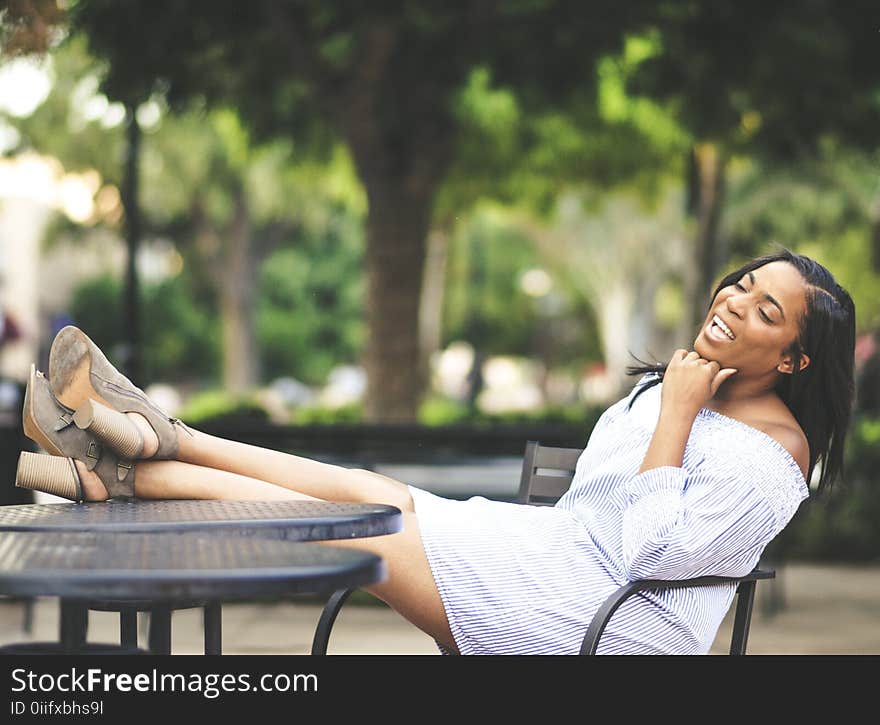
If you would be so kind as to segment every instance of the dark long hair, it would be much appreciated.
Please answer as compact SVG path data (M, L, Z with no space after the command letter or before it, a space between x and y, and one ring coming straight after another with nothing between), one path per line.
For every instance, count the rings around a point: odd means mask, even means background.
M855 307L849 293L837 283L831 273L823 266L810 258L783 249L778 252L754 259L723 278L712 294L712 299L725 287L736 283L742 276L771 262L784 261L793 265L807 283L806 311L799 321L799 335L788 351L793 357L793 373L780 376L774 389L800 425L808 441L810 454L807 481L811 480L814 468L821 460L821 471L816 492L828 490L843 473L844 461L844 444L851 417L854 394ZM645 390L661 382L666 369L666 364L646 364L639 360L642 365L627 367L628 375L658 374L637 389L629 405ZM811 363L800 371L801 355L807 355Z

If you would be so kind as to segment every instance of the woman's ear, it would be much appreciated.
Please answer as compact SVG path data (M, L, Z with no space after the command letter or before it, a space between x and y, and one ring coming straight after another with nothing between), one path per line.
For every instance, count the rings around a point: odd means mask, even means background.
M794 367L794 356L787 354L777 367L778 371L784 374L792 374ZM800 356L800 360L799 371L801 371L807 367L810 363L810 357L802 353Z

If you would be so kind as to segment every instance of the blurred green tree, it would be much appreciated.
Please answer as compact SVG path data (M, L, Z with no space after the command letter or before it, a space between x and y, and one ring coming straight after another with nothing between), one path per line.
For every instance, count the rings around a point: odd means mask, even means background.
M733 258L738 261L766 251L769 242L786 243L826 264L838 280L853 296L857 312L856 324L858 334L880 329L880 271L872 262L873 229L877 225L880 214L880 187L878 183L880 151L862 152L829 140L823 143L815 157L799 159L784 166L775 166L762 161L738 162L730 173L727 220L722 229Z
M0 109L0 116L18 132L17 143L7 150L6 154L17 154L29 149L59 159L67 171L80 172L94 169L99 172L103 181L118 188L122 184L125 147L124 129L118 119L108 120L110 105L107 99L98 93L103 66L86 52L85 38L71 38L65 45L53 50L46 58L52 85L48 94L41 104L29 115L12 117Z
M657 51L633 68L626 81L629 94L654 98L677 110L677 117L694 139L689 155L689 208L697 224L693 257L694 276L690 291L692 324L700 320L713 282L730 255L719 229L725 194L727 162L733 154L756 156L777 164L812 155L823 141L832 136L852 147L876 150L880 113L880 67L877 42L880 12L876 3L869 0L840 3L833 0L784 0L770 4L757 0L692 3L667 0L658 4L654 24L659 42Z
M193 109L171 114L159 96L138 107L144 137L139 142L141 160L139 205L143 238L148 242L169 238L184 257L185 280L169 289L191 291L196 297L193 308L219 310L221 324L204 328L220 336L219 346L212 340L206 350L220 352L224 387L237 394L255 385L260 377L259 353L267 340L257 340L255 287L262 262L277 244L293 245L323 226L338 228L335 217L362 218L364 206L363 194L344 149L338 146L320 162L297 157L289 140L255 144L230 109ZM105 209L84 227L59 220L48 239L90 236L93 222L123 234L118 188L124 182L123 161L127 153L126 128L119 113L113 117L110 101L99 92L103 64L88 56L83 37L72 37L48 56L52 87L47 99L29 116L7 120L18 133L18 142L9 154L31 149L59 159L67 171L98 170L103 188L97 194L97 206ZM152 344L144 350L143 375L166 374L175 367L156 362L156 349L170 350L169 344L154 342L153 309L145 309L144 328ZM121 295L115 301L101 294L112 288L100 285L83 293L119 313L127 284L111 287ZM125 361L128 320L113 318L115 361ZM329 263L347 268L349 257L342 261L335 253L348 247L325 248ZM180 329L181 345L190 346L202 338ZM94 322L99 337L104 320L88 313L82 319ZM346 228L357 248L360 231L350 223ZM149 308L152 288L143 290L143 304ZM185 328L188 311L181 309L181 326ZM328 347L319 353L325 357L336 348ZM329 309L321 314L334 315L339 310ZM357 284L347 278L341 285Z
M358 363L364 340L363 297L363 234L360 218L342 207L320 228L301 231L295 238L282 241L274 253L268 256L261 269L257 307L257 333L263 356L263 377L268 380L284 376L293 376L310 385L323 385L334 366Z
M144 372L149 381L172 381L197 385L217 377L221 358L217 343L218 320L211 307L199 304L193 299L191 282L185 273L158 283L143 286L145 331L151 343L145 349ZM118 302L122 294L122 281L114 277L102 276L85 282L76 289L70 305L70 313L74 320L86 328L90 337L115 360L119 358L120 350L126 339L124 332L125 320Z
M578 287L570 285L567 276L547 272L545 258L519 222L517 215L501 205L485 202L475 208L456 225L452 238L446 283L442 345L464 340L470 344L474 352L467 402L473 407L482 385L481 366L492 355L510 355L528 357L541 362L545 371L566 369L577 374L586 362L601 359L591 307L584 305Z
M855 144L871 143L877 118L877 68L870 7L862 2L841 6L827 0L769 5L731 1L704 6L680 0L626 5L542 1L491 6L473 2L372 4L367 8L343 3L254 3L244 7L217 3L194 14L188 4L171 0L149 4L82 0L69 6L74 28L85 30L98 55L110 62L105 87L114 98L159 93L173 104L194 98L240 107L257 137L293 137L310 149L330 148L333 138L347 142L368 197L367 249L369 338L366 359L371 391L368 409L372 418L409 419L421 386L417 356L418 303L428 228L433 216L444 231L457 202L504 167L495 152L510 163L504 184L521 199L550 200L553 180L575 173L601 180L628 165L650 167L658 149L662 158L687 140L691 187L689 207L696 215L694 309L703 310L705 288L728 253L719 246L718 228L728 155L753 151L765 158L789 158L809 150L823 137L835 134ZM447 197L437 195L442 180L457 177L462 185L446 184ZM131 38L138 37L138 54L130 54ZM618 153L600 153L610 142ZM615 123L591 126L591 118ZM488 134L496 142L480 145Z
M311 248L316 258L322 254L345 270L348 259L341 260L337 253L347 247L309 243L309 236L322 226L332 229L336 215L362 216L364 201L347 154L339 146L318 164L297 153L298 148L286 139L256 143L232 110L220 108L209 110L193 109L184 113L170 114L157 131L149 136L144 148L143 203L154 233L175 239L197 282L216 302L220 314L224 388L237 395L256 385L261 377L260 353L268 339L258 341L257 308L262 265L278 246ZM320 265L300 256L306 277L313 275ZM352 283L350 278L339 279L341 288ZM287 308L286 314L296 316L300 310ZM335 311L332 305L322 313L331 316ZM359 238L350 224L346 232Z
M617 46L623 28L640 23L650 3L583 3L567 0L495 4L462 1L389 3L299 2L210 3L194 11L190 3L174 0L120 4L103 0L82 0L69 6L73 30L85 32L96 55L109 62L104 89L114 98L139 90L161 90L171 102L203 96L211 103L235 104L257 134L327 144L334 136L348 143L370 204L366 223L367 317L369 332L364 360L368 376L367 415L372 420L413 421L424 382L420 364L418 323L426 240L432 217L435 192L453 161L458 128L452 101L475 65L486 62L501 83L516 87L530 109L555 104L591 86L593 58Z
M650 53L655 41L646 36L627 36L621 51L599 58L594 85L572 93L562 108L533 110L510 88L494 82L489 67L477 66L456 99L456 113L460 124L459 151L435 202L436 233L452 239L447 290L450 299L445 336L457 335L475 345L475 367L490 353L502 351L498 337L519 336L508 352L528 350L546 363L583 363L601 356L616 370L629 362L625 329L633 327L635 342L644 342L646 328L654 322L652 295L658 281L647 284L642 273L627 262L677 259L674 249L662 250L661 234L654 234L650 245L642 234L643 248L613 259L623 234L604 234L586 243L567 241L560 227L560 199L580 198L586 207L595 208L605 196L622 196L637 207L646 224L681 173L679 166L690 138L670 113L651 100L626 97L623 73ZM531 267L542 268L552 276L553 292L530 300L520 287L521 277ZM599 283L611 275L623 294L605 294ZM506 212L495 206L470 211L486 197L505 203ZM668 271L668 265L653 263L654 278ZM677 229L668 243L673 247L682 235ZM525 240L531 250L518 250L517 240ZM528 324L531 341L526 344L524 332ZM669 232L666 221L657 230Z

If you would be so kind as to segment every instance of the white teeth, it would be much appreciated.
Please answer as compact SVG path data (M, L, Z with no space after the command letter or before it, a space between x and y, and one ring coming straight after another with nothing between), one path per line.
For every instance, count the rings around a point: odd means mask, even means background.
M729 339L734 340L735 336L725 323L715 314L713 317L713 322L726 334Z

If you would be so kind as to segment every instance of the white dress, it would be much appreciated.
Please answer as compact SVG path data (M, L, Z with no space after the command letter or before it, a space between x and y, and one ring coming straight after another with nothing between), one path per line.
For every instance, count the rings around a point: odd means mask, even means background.
M630 411L626 406L635 391L606 410L594 428L567 493L553 506L532 506L473 497L465 501L449 500L410 486L424 547L460 654L577 654L591 619L603 600L621 585L640 578L681 579L707 575L742 576L755 567L765 546L785 527L809 492L799 466L782 445L764 432L705 408L695 418L681 467L662 467L638 473L657 421L662 383L639 395ZM614 615L600 640L599 654L706 654L736 592L732 584L709 587L640 593L626 601Z

